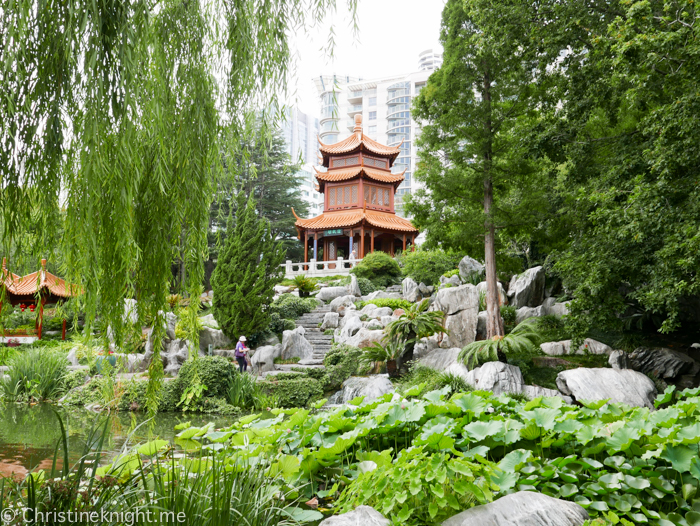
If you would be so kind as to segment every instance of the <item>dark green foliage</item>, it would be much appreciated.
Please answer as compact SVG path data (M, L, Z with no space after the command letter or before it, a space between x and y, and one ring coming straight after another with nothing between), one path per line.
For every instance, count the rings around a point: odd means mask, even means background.
M427 285L435 285L439 284L440 277L448 272L455 270L462 257L455 253L446 252L439 248L437 249L420 249L413 252L408 252L401 254L400 261L404 275L410 277L418 283L424 283Z
M516 320L517 314L517 309L513 306L501 306L500 309L501 316L503 319L506 332L508 332L514 328Z
M314 280L303 275L298 276L294 277L293 282L296 287L300 297L309 297L310 293L316 290L317 286L315 280Z
M300 375L295 373L295 377L284 377L280 379L273 377L270 379L259 382L262 389L267 393L276 397L280 407L305 407L312 402L322 398L324 392L321 383L317 380L304 375Z
M414 364L410 369L408 374L401 380L400 391L404 393L410 389L418 386L420 388L415 396L419 397L428 392L450 386L451 393L472 391L473 387L466 383L464 379L459 376L452 373L445 373L420 364Z
M228 235L212 276L212 283L214 292L213 313L225 335L235 341L241 335L250 335L266 330L269 324L269 312L266 308L272 301L274 293L273 288L282 273L280 265L284 259L284 253L281 246L276 240L268 222L257 215L252 197L246 201L243 192L237 198L238 207L234 225L229 225Z
M291 294L284 294L272 303L268 309L270 313L278 313L281 318L292 320L299 318L302 315L310 312L317 308L319 302L314 298L300 298Z
M193 359L187 360L180 369L178 376L178 381L181 382L183 390L194 382L194 377L197 373L200 383L207 387L205 394L206 397L225 397L234 374L236 374L236 366L226 358L218 356L206 356Z
M459 355L459 360L463 362L466 367L471 370L486 362L493 361L506 361L509 354L520 354L535 351L542 341L542 335L535 320L528 319L518 325L507 335L491 339L473 342L464 347Z
M58 398L65 390L65 380L67 373L67 362L63 353L40 349L31 349L27 351L19 351L8 359L9 370L5 373L5 377L0 379L0 389L5 397L11 400L24 399L33 399L38 401Z
M369 279L365 278L357 278L358 285L360 289L362 295L367 295L377 290L373 283Z
M279 312L272 312L270 316L270 322L268 327L271 332L275 334L282 334L284 330L293 330L296 326L293 320L289 319L281 318Z
M400 281L401 271L396 261L387 254L380 251L376 251L365 256L361 262L349 272L355 274L357 278L365 278L370 280L375 287L380 288L385 288Z
M124 384L124 391L117 405L118 410L123 411L146 411L146 405L147 381L131 381ZM182 382L179 377L175 379L164 381L160 396L158 410L160 412L172 412L180 410L177 405L182 394Z
M369 304L373 304L380 308L384 307L388 307L394 310L399 309L406 310L411 307L413 303L407 300L397 299L383 298L385 299L377 299L365 301L359 301L355 303L358 310L360 310L365 306Z
M327 373L324 369L307 368L297 367L292 367L292 372L302 373L307 377L318 381L324 391L326 391L330 388L329 385L329 377Z

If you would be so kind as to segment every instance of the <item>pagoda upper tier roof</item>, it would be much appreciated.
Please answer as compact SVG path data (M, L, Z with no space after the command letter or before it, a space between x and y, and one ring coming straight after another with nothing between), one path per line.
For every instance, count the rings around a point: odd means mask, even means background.
M384 183L392 183L394 187L398 187L404 179L404 174L406 170L397 174L391 173L390 171L377 169L364 166L358 166L349 168L333 169L326 172L321 172L316 169L316 178L321 188L325 182L339 182L353 179L362 175L364 175L369 179Z
M16 275L3 268L3 283L9 293L18 296L33 296L43 289L56 296L63 298L67 298L75 295L79 292L77 286L68 285L66 281L56 276L45 270L45 260L42 260L42 269L22 277Z
M384 145L370 138L363 133L362 128L362 116L359 114L355 116L355 127L353 133L348 137L336 143L329 145L323 143L319 138L318 140L320 145L319 149L322 155L323 161L322 165L329 168L329 159L333 156L364 150L380 156L389 158L389 165L393 164L400 152L400 147L392 147Z
M340 211L328 212L316 217L308 219L302 219L298 218L295 225L302 229L320 230L337 228L350 227L358 225L364 220L370 225L384 230L404 232L419 232L411 223L411 222L392 213L383 212L374 210L353 209Z

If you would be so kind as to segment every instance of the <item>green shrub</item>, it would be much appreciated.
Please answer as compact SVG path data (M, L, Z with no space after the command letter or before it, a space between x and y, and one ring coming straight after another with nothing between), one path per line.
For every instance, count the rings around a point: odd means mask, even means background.
M269 330L273 333L278 334L282 334L284 330L293 330L297 327L294 321L290 319L281 318L278 312L273 312L270 317Z
M333 346L326 354L324 358L324 364L328 378L328 384L327 388L330 390L337 390L345 380L351 376L358 374L358 367L360 367L360 358L363 353L361 349L346 345Z
M451 389L450 393L465 392L473 391L473 387L471 386L461 377L452 373L442 372L417 363L410 368L409 372L401 382L399 390L404 393L410 389L418 386L421 389L415 395L419 397L428 392L435 390L442 389L448 385Z
M256 377L246 373L235 372L227 393L227 400L230 405L237 408L251 410L261 410L271 405L277 405L270 403L267 396L264 394L263 389L258 383Z
M329 378L326 370L318 368L310 368L292 367L292 372L301 373L310 378L318 381L324 391L328 390L330 385Z
M55 399L65 391L65 378L67 374L67 362L64 354L40 349L32 349L19 352L11 357L8 362L9 368L5 377L0 382L0 388L6 398L13 400L23 398L39 400Z
M357 309L360 310L365 306L369 304L373 304L380 308L387 307L391 308L392 310L401 309L405 310L409 308L412 304L409 300L397 299L385 298L383 299L376 299L365 301L359 301L355 303Z
M459 275L459 268L456 268L454 269L446 272L442 275L446 278L451 278L452 276Z
M459 263L461 256L440 249L426 250L419 249L414 252L406 252L401 256L401 260L404 275L410 277L418 283L422 282L428 285L437 285L441 276L447 272L453 271Z
M88 375L84 370L69 371L64 378L64 387L65 391L69 391L80 386L84 384Z
M146 411L146 394L148 382L144 380L134 380L124 384L124 390L117 404L118 411ZM177 406L182 393L182 389L180 379L178 379L164 381L160 393L160 397L158 409L159 412L174 412L180 410Z
M175 327L175 336L179 339L188 339L190 334L193 332L192 321L192 315L185 309L180 309L177 314L178 316L178 320ZM197 332L201 331L203 327L202 323L199 317L194 318L195 327Z
M354 274L358 278L364 278L370 280L375 287L383 288L400 282L401 271L396 261L387 254L381 251L377 251L367 255L350 272Z
M362 295L367 295L377 290L373 283L369 279L365 278L357 278L358 285L360 289Z
M316 281L314 279L308 278L304 275L299 275L294 278L293 282L297 289L300 297L308 297L311 293L317 289Z
M504 327L507 333L515 327L517 314L517 309L513 306L500 306L500 313L504 323Z
M273 376L268 380L263 381L259 383L264 392L276 397L280 407L304 407L312 402L322 398L324 392L320 382L305 375L299 375L295 373L296 377L288 377L278 378Z
M300 298L291 294L283 294L268 307L271 314L277 313L281 318L291 320L297 319L302 315L310 312L316 309L318 305L318 301L314 298Z
M183 391L189 386L194 384L195 374L198 373L199 381L208 388L204 393L204 397L224 397L227 393L234 374L236 374L236 368L233 363L224 357L216 356L207 356L205 357L200 357L195 360L189 359L184 363L179 372L178 379L182 386Z

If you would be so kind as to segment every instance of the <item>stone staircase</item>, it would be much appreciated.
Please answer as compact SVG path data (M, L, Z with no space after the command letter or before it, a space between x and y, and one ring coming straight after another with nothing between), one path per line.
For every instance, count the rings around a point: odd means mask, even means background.
M311 312L304 314L296 320L296 326L304 327L305 331L305 337L313 347L314 351L312 358L302 361L305 363L293 364L279 364L275 365L276 371L290 371L294 368L324 368L323 361L325 355L331 348L332 335L325 335L319 327L326 313L331 312L330 305L322 305Z

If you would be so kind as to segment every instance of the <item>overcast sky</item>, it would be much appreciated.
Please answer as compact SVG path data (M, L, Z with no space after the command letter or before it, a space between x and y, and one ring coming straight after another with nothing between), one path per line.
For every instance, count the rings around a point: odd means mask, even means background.
M296 76L292 90L297 89L295 94L287 104L297 104L303 112L318 116L320 108L312 78L323 74L334 74L356 76L367 79L411 72L417 70L419 53L429 48L438 49L440 23L444 0L358 0L358 14L359 36L354 37L350 17L344 0L338 0L339 9L336 15L327 19L322 26L314 28L307 34L297 34L292 41L298 55ZM331 26L334 28L335 38L334 56L330 58L324 49L327 44Z

